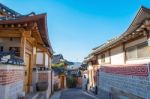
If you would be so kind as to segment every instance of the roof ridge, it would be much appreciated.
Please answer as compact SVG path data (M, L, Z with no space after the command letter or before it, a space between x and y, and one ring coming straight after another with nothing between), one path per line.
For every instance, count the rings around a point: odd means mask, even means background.
M0 2L0 7L3 8L8 11L16 15L21 15L21 14L13 10L1 3Z

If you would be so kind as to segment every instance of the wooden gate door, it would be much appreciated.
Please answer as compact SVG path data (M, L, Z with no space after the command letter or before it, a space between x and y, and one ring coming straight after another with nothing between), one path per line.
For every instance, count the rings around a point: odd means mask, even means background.
M65 88L64 87L64 76L61 76L61 89Z
M26 54L25 57L25 66L26 64L25 68L25 72L24 85L24 89L25 93L29 93L29 81L30 67L30 62L31 64L30 59L32 57L28 54Z

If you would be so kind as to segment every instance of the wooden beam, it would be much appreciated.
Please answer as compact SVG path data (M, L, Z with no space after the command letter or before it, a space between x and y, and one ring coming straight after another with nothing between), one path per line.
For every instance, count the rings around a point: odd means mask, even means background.
M41 49L43 52L48 52L48 48L41 45L37 44L37 48Z
M1 30L0 28L0 37L21 37L21 32L20 32L16 30Z
M26 42L26 39L23 35L21 38L21 40L20 51L20 55L23 60L25 60L25 51L26 47L25 49Z

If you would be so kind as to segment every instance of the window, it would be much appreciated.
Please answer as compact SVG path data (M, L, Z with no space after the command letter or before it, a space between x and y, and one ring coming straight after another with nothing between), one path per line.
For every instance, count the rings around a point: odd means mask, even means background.
M102 55L101 56L101 63L105 63L105 54L104 54Z
M126 54L127 56L126 57L128 61L128 59L132 59L145 58L150 57L150 51L148 49L148 43L147 42L143 42L143 43L136 45L132 47L127 48L126 50Z
M148 49L148 44L144 43L138 46L137 47L138 51L137 49L137 54L138 58L150 57L150 51Z
M0 46L0 52L3 52L3 46Z
M137 47L135 45L134 47L130 47L126 49L127 54L125 55L127 55L127 59L133 59L137 58L137 49L136 51Z

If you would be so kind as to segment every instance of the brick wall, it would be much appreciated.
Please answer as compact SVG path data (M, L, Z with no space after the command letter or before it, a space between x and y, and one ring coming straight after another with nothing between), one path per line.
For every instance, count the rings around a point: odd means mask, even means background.
M4 64L0 64L0 99L17 99L17 97L20 93L21 95L23 91L23 87L24 71L24 67L22 66L8 65Z
M139 68L139 65L130 65L132 66L118 67L102 67L100 71L99 72L99 87L98 85L99 94L100 96L107 99L108 98L115 99L120 99L120 97L127 97L129 99L150 99L150 94L149 96L150 88L150 84L149 69L149 65L141 65ZM108 97L106 98L106 94Z

